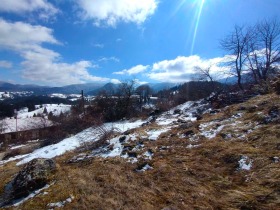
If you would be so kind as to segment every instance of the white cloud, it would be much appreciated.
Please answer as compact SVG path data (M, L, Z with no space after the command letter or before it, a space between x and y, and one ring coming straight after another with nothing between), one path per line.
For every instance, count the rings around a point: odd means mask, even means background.
M12 68L13 64L11 62L3 60L0 60L0 68Z
M111 57L103 57L97 60L100 62L110 62L108 61L120 62L119 58L113 56Z
M111 79L111 83L116 84L120 84L122 82L120 80L116 79Z
M97 43L93 45L95 48L104 48L104 44Z
M43 19L47 19L47 18L52 16L56 14L59 11L53 5L46 0L1 0L0 12L6 12L20 14L28 13L36 11L39 15L40 16L36 16Z
M150 66L148 65L144 66L142 65L138 65L136 66L135 66L129 69L125 69L121 71L117 72L113 72L113 74L117 74L122 75L126 74L131 75L138 74L143 72L147 70Z
M0 18L0 49L10 50L15 52L23 58L22 67L22 76L27 79L49 85L64 85L76 83L83 83L87 81L107 81L107 78L96 77L89 74L88 69L97 67L88 61L82 61L71 63L66 63L61 61L61 55L54 51L43 47L42 44L46 43L55 44L61 44L55 38L51 29L41 26L35 26L22 22L10 23Z
M82 16L84 19L93 20L96 26L115 26L119 22L132 22L138 24L144 23L146 19L154 13L157 7L158 1L156 0L93 0L78 0L78 5L82 12Z
M42 56L42 60L32 59L24 61L22 64L24 68L23 76L30 80L43 82L44 84L59 85L64 85L73 84L84 83L88 81L92 81L105 82L110 80L107 78L96 77L89 74L88 68L92 67L92 63L88 61L81 61L69 64L60 62L55 62L52 60L45 60L45 56ZM41 62L44 60L46 62Z
M19 50L19 51L36 47L40 47L40 44L44 43L42 42L54 44L59 44L59 42L54 38L52 34L54 32L50 29L42 26L34 26L26 23L20 22L11 23L4 20L0 18L0 47L15 50Z
M207 68L207 67L211 66L211 70L212 74L219 75L225 71L224 67L219 66L219 63L224 62L226 58L227 57L219 57L211 59L203 59L196 55L195 55L187 57L183 56L179 56L173 60L164 60L153 64L152 70L147 74L149 78L155 80L163 82L186 82L191 80L194 79L197 73L195 70L195 67Z
M141 81L138 79L134 79L134 80L138 86L147 84L149 83L145 81Z

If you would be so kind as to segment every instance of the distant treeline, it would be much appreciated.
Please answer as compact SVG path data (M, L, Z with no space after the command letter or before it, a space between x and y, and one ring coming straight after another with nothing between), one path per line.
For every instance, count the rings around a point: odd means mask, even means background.
M214 82L204 81L192 81L174 87L168 90L159 91L157 95L158 97L163 98L167 96L165 95L170 95L173 91L172 95L176 96L176 104L180 104L185 102L188 101L193 101L201 99L209 96L212 92L216 92L220 90L224 90L228 85L213 81Z

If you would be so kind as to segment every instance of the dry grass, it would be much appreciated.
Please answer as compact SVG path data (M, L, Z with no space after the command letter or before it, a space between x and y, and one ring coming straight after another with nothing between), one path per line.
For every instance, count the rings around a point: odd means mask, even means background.
M0 196L3 193L5 184L12 180L13 176L14 175L21 169L15 165L17 163L12 162L10 163L8 163L3 166L4 165L0 165Z
M218 114L203 116L203 120L187 129L175 128L169 132L162 134L157 141L144 141L145 147L154 151L153 160L142 160L138 163L132 164L121 158L110 158L106 159L98 158L91 159L87 162L68 164L68 160L77 154L77 151L68 153L56 159L58 168L54 175L55 184L45 190L48 195L39 195L21 205L19 209L47 209L47 203L63 201L71 196L75 196L73 202L65 204L64 209L144 209L210 209L275 210L280 209L280 163L273 161L273 157L280 157L280 125L276 122L257 127L247 134L245 139L232 138L225 140L220 134L212 139L200 138L197 142L193 142L188 138L183 138L179 136L189 130L193 130L194 134L199 134L199 123L204 123L214 120L221 120L240 112L244 113L239 120L243 123L234 131L227 127L223 132L244 132L243 130L248 129L249 123L259 122L258 111L267 114L272 106L280 106L279 96L271 94L256 97L245 103L230 106ZM4 186L19 169L12 162L0 168L0 189L2 190ZM253 166L251 170L240 170L238 161L242 155L246 155L252 160ZM136 172L137 167L147 162L154 169L143 172ZM138 140L141 140L141 136L145 136L146 127L135 130L138 135ZM200 145L193 148L186 148L190 143ZM157 125L152 124L149 129L158 129ZM246 107L240 111L240 106ZM257 105L256 109L251 107ZM161 149L165 145L165 150Z

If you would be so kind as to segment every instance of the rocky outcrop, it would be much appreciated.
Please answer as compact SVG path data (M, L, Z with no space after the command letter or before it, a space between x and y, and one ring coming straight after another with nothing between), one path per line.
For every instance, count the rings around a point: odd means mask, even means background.
M43 187L50 181L50 177L52 173L56 168L55 160L51 159L33 159L33 160L25 165L23 169L19 172L18 173L11 182L6 185L5 189L0 201L0 207L6 205L13 203L13 201L19 199L23 198L27 196L32 192Z

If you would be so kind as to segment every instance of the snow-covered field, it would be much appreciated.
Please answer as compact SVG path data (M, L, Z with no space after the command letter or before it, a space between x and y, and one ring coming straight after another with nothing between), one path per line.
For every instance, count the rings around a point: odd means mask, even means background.
M6 133L20 131L28 130L32 129L48 127L52 125L53 123L49 120L47 118L47 114L51 112L54 116L58 116L62 113L66 113L70 111L71 107L71 105L59 104L44 104L42 105L37 105L35 106L36 110L29 112L28 113L28 108L24 108L18 111L17 114L17 119L13 118L6 118L2 120L0 120L0 133ZM47 113L43 113L46 109ZM37 116L42 115L39 117Z
M65 113L70 111L71 107L71 105L59 104L44 104L42 105L37 105L35 106L36 110L30 112L29 113L27 108L24 108L19 111L17 117L20 118L29 118L35 116L33 115L43 114L45 109L46 109L47 113L53 112L51 113L55 116L59 116L61 113Z
M81 94L67 94L55 93L51 93L53 94L48 95L53 98L54 97L58 98L67 99L71 101L76 101L80 99L81 99ZM84 99L88 101L91 101L95 99L95 97L93 96L85 96Z

